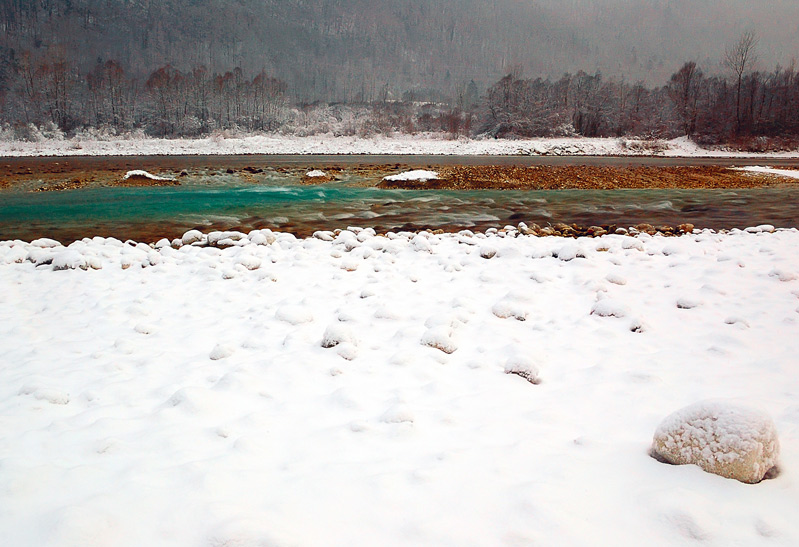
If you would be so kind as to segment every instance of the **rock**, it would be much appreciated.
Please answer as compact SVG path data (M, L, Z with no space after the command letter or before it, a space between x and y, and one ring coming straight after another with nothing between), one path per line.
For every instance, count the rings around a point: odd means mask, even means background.
M561 222L558 222L553 225L554 230L565 236L570 236L575 232L573 227Z
M575 243L569 243L553 251L553 256L562 261L570 261L579 258L584 258L586 257L585 253L579 245Z
M532 360L523 356L514 356L508 360L504 368L505 373L519 376L532 384L539 385L541 381L538 368Z
M428 329L423 335L420 344L437 349L445 353L450 354L457 350L457 345L452 337L453 334L451 329L444 325L439 326Z
M600 237L608 233L606 230L599 226L593 226L589 227L586 231L586 234L593 237Z
M31 244L32 246L42 248L53 248L61 246L61 243L55 240L47 238L40 238L32 241Z
M490 245L485 245L480 248L479 253L482 258L486 259L490 259L497 255L497 249Z
M235 231L213 231L208 234L207 239L208 245L218 247L227 247L234 246L236 242L248 238L245 234Z
M329 231L316 231L313 233L313 237L320 240L329 242L334 240L334 236L333 232Z
M779 442L775 426L771 418L757 409L724 401L703 401L681 409L668 416L658 427L654 435L652 447L653 456L666 462L677 465L695 464L707 472L749 483L758 483L776 466L779 453Z
M52 262L53 270L58 271L62 270L77 269L88 270L88 262L84 256L78 252L73 250L66 250L56 253L53 257Z
M189 230L183 234L181 241L183 245L190 245L194 243L199 242L203 240L203 234L198 230Z
M596 315L600 317L613 317L620 318L624 317L629 313L629 309L623 304L611 299L607 298L598 301L594 304L590 313L592 315Z
M679 232L686 233L692 233L694 229L695 228L693 224L689 223L683 223L678 226L678 228Z
M356 337L352 330L347 326L339 322L335 322L328 326L325 330L321 344L322 348L331 348L344 343L349 343L357 347L358 342Z
M521 321L526 321L528 314L528 312L522 304L510 299L503 299L496 303L492 308L492 313L497 317L502 319L511 318Z

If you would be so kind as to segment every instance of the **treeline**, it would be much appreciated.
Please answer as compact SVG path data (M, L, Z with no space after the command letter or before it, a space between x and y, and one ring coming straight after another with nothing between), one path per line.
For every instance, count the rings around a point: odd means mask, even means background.
M84 74L64 56L56 54L35 60L26 53L17 62L13 84L2 96L4 122L14 125L41 125L49 123L68 133L84 127L106 127L118 132L141 128L152 136L196 136L221 128L237 127L250 131L273 131L279 128L281 113L285 107L286 84L262 71L249 77L239 68L223 73L211 73L202 65L188 72L182 72L169 65L157 69L145 79L130 76L119 62L112 60L101 62Z
M591 75L581 72L566 75L555 81L506 76L489 88L483 99L478 133L485 133L498 137L558 136L572 134L591 137L614 136L673 137L687 134L702 143L732 142L750 137L799 137L799 73L793 68L778 68L771 72L732 73L734 77L708 76L693 62L689 62L673 75L665 86L658 88L603 79L600 74Z
M18 59L10 86L0 93L0 123L5 126L3 137L27 140L71 135L99 128L104 135L117 135L136 131L153 137L196 137L217 131L250 132L279 132L298 135L323 133L364 136L377 134L429 132L467 135L472 133L472 123L479 100L478 89L472 81L459 96L458 105L417 100L425 97L409 92L400 100L391 100L386 96L371 102L335 103L298 103L290 101L286 83L262 71L250 76L239 67L223 73L212 73L202 65L184 73L170 65L159 68L142 79L130 74L120 62L113 60L98 63L86 73L59 54L35 59L26 53Z
M14 69L0 98L5 136L34 140L42 134L31 128L42 128L68 135L100 127L107 135L136 131L155 137L195 137L222 130L306 135L323 133L365 136L377 134L432 132L454 137L483 135L504 138L558 136L670 138L687 134L701 143L751 142L753 137L766 137L770 145L799 138L799 73L792 67L769 72L751 71L727 58L730 77L706 76L694 61L684 64L663 87L648 87L641 83L631 84L580 71L557 79L526 79L517 74L506 75L482 93L472 80L450 101L430 101L428 97L408 91L400 100L384 95L372 101L329 104L292 102L288 84L262 71L250 75L240 68L215 74L202 66L183 72L168 64L141 78L132 74L117 60L98 61L89 71L83 71L56 50L37 58L25 52L15 59Z

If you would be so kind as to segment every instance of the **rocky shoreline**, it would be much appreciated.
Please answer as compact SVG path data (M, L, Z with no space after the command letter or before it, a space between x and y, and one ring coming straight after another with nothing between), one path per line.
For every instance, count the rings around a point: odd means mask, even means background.
M764 173L745 172L719 166L671 167L545 166L456 166L439 168L439 179L423 181L381 181L378 187L390 189L435 189L470 190L493 189L518 190L605 190L628 189L736 189L765 187L787 183L785 177Z
M343 163L279 165L261 161L232 165L215 161L186 163L177 158L161 158L136 161L132 158L66 159L59 161L46 161L41 158L6 160L0 163L0 189L15 191L62 191L93 187L212 184L225 178L226 183L257 184L319 184L338 183L355 186L391 189L482 190L600 190L633 189L731 189L756 188L791 184L790 179L770 173L748 172L717 165L687 166L509 165L448 165L444 164L414 165L404 163L347 165ZM422 168L439 172L439 179L428 181L387 181L383 178L412 168ZM142 178L124 180L125 173L133 169L145 169L157 176L175 180L166 182ZM307 172L322 171L324 176L308 177Z

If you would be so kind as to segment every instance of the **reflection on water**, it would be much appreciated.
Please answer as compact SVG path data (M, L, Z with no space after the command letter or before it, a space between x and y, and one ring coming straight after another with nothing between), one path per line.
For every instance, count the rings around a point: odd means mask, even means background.
M615 224L626 226L642 223L677 225L684 222L716 229L748 226L765 223L786 227L799 226L799 190L789 187L737 190L487 191L407 191L357 187L344 184L330 184L323 186L217 186L201 185L176 187L124 188L97 188L64 192L36 193L4 193L0 195L0 239L29 239L45 236L65 241L89 235L104 235L148 241L161 237L175 237L188 229L198 227L204 230L269 228L291 231L299 235L308 235L315 230L341 228L351 225L372 226L381 231L424 228L481 229L525 222L542 224L564 222L587 226Z

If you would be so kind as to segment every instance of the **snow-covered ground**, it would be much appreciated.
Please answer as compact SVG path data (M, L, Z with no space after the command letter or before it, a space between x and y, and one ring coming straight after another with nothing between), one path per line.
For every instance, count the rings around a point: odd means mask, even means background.
M434 135L412 135L370 138L323 136L304 137L259 135L227 138L216 135L207 138L189 139L118 138L92 139L43 140L39 142L0 141L0 157L27 156L120 155L212 155L235 154L337 154L480 155L651 155L681 157L759 157L768 158L787 157L792 158L799 157L799 151L756 154L728 150L720 148L712 149L702 148L684 137L666 141L647 141L625 138L546 138L522 140L487 139L470 139L450 140Z
M777 169L766 166L744 166L746 167L736 168L738 170L756 173L761 173L777 175L790 178L799 179L799 170L795 170Z
M400 234L391 239L356 230L304 239L262 230L249 235L213 234L209 239L226 249L191 245L176 249L162 241L153 248L100 239L79 241L65 249L49 241L0 243L0 536L5 545L685 545L799 545L799 336L799 231L765 229L720 234L704 231L677 238L612 236L578 240L474 234ZM697 467L664 465L647 455L654 432L666 415L698 400L735 399L762 409L775 420L782 447L778 478L751 485L705 473Z

